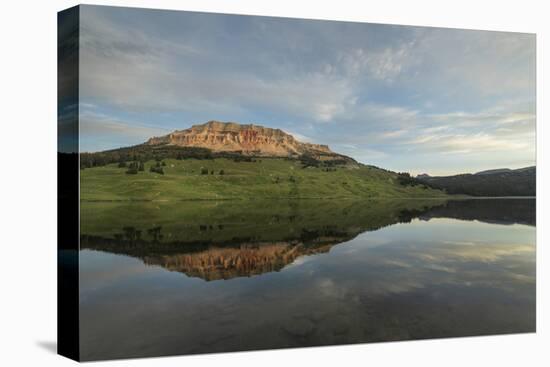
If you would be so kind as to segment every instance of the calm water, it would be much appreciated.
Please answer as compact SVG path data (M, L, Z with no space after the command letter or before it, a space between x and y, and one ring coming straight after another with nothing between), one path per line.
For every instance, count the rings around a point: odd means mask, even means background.
M325 201L220 203L116 204L82 203L80 278L81 355L85 360L323 345L526 332L535 332L535 201L527 199L492 200L434 201L337 202Z

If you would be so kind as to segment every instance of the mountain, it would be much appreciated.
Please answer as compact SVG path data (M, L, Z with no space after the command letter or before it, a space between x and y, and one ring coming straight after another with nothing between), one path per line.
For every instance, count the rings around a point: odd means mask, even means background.
M295 199L330 198L421 197L440 197L446 195L406 175L359 163L352 158L332 151L328 146L301 142L282 130L255 125L212 121L183 130L177 130L162 137L153 137L138 145L94 153L80 153L81 199L97 201L116 200L167 200L289 198Z
M169 145L173 146L203 148L209 149L213 152L226 152L237 153L250 156L267 157L299 157L305 155L312 157L318 160L351 159L351 158L335 153L326 145L315 144L300 142L291 135L281 130L250 124L242 124L231 122L210 121L204 124L194 125L186 130L177 130L165 136L151 138L145 144L155 146Z
M416 179L436 189L444 190L450 194L463 194L475 196L486 196L490 197L501 196L536 196L536 166L531 166L514 170L506 168L482 171L474 174L462 174L450 176L436 176L418 175Z
M496 169L486 170L475 173L475 175L483 175L490 174L507 173L512 171L512 170L508 168L502 168L500 169Z

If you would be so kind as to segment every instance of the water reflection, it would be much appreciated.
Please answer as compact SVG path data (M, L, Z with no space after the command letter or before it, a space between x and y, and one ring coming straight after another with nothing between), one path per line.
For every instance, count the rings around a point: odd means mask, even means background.
M438 201L334 202L254 203L197 203L159 204L143 203L138 206L96 203L83 205L80 286L81 352L84 359L117 358L259 349L526 332L535 331L535 231L534 200L514 200Z
M162 215L173 218L166 226L172 227L165 236L162 225L150 226L146 221L134 220L133 224L111 229L112 235L84 233L88 227L84 226L81 242L81 248L98 250L137 257L148 265L159 265L169 270L181 272L192 277L198 277L208 281L255 275L272 271L278 271L302 256L329 252L332 246L351 240L362 232L376 230L382 227L398 223L407 223L416 218L424 220L441 217L505 224L523 223L533 225L535 221L534 200L514 199L491 200L490 206L484 200L438 201L362 202L330 202L330 212L308 221L303 220L328 203L311 201L279 203L275 209L269 203L253 203L263 213L263 208L269 207L267 215L245 217L235 224L233 215L235 211L246 210L233 203L222 203L234 206L226 212L222 205L208 206L190 221L180 221L172 208L158 208ZM215 224L206 224L218 210L226 215L216 218ZM88 226L93 228L93 221L104 217L98 211L95 218L86 219ZM126 215L119 215L119 221L133 222ZM130 211L126 206L115 208L120 212ZM246 230L253 227L256 235L251 234ZM110 221L112 227L121 225L115 221ZM170 218L156 219L166 223ZM112 210L111 204L102 204ZM200 202L191 205L201 207Z

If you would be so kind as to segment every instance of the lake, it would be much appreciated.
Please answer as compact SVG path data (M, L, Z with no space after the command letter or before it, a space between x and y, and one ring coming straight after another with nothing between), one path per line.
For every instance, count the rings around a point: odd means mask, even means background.
M534 332L536 295L535 199L484 199L447 201L440 199L365 201L327 200L193 202L81 203L80 298L81 358L86 360L234 351L498 334Z

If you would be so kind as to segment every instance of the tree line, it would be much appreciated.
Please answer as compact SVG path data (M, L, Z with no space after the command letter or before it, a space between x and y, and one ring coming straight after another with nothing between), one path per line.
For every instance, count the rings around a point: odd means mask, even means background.
M186 147L165 145L153 146L143 144L135 146L99 152L88 152L80 153L80 168L83 169L104 166L110 164L124 162L128 164L131 162L146 162L152 160L160 161L166 159L173 159L180 160L189 159L210 160L218 158L223 158L230 159L236 162L256 162L258 157L243 155L240 151L232 152L214 152L207 148L195 147Z

